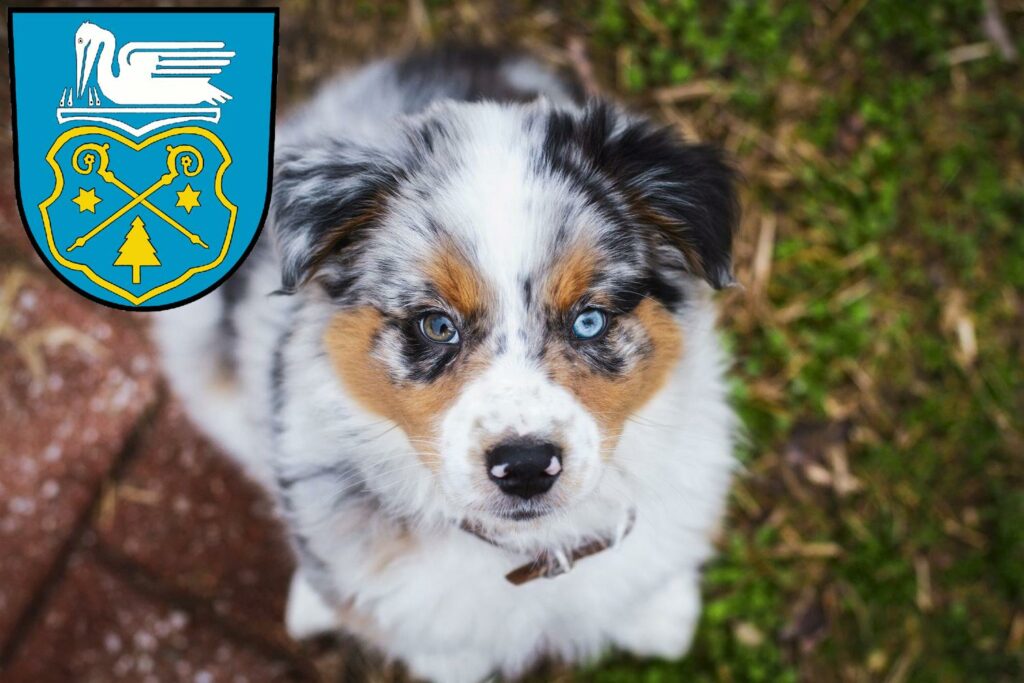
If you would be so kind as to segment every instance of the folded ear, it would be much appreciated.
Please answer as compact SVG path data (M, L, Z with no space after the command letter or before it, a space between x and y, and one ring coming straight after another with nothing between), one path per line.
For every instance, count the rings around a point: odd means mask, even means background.
M271 207L272 231L282 262L282 288L289 292L318 275L327 259L354 247L380 217L385 196L397 186L400 172L378 152L345 141L333 140L314 148L278 150Z
M576 133L585 156L608 177L623 196L635 220L656 230L658 236L681 252L687 269L718 289L733 283L731 256L733 236L739 220L739 210L735 187L737 174L717 148L702 144L688 144L668 128L654 125L650 121L627 114L607 104L598 102L587 106Z

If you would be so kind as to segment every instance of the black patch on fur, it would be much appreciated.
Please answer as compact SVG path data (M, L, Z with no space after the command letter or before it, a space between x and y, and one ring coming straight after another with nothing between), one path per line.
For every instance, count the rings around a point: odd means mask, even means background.
M221 296L221 309L218 324L218 361L222 370L229 376L234 377L237 371L237 351L238 333L235 313L239 304L243 299L250 283L253 270L266 256L266 241L258 240L245 263L218 288L216 296Z
M734 187L736 175L719 150L709 145L687 144L667 128L657 126L644 119L632 118L603 102L589 103L583 115L555 111L548 115L542 158L545 164L568 177L602 207L612 205L627 212L630 227L647 229L656 228L656 237L681 250L689 271L703 278L716 289L731 283L731 247L739 213ZM613 189L618 201L608 199L609 184ZM664 284L659 282L656 291L665 292Z
M674 282L655 269L651 269L643 283L643 291L652 298L660 302L670 311L677 311L684 299L683 291L678 283Z
M621 314L631 313L647 297L652 295L646 280L631 280L626 282L612 285L609 290L609 295L614 312Z
M237 271L219 287L218 292L221 299L221 310L218 322L218 362L222 372L233 378L237 372L237 364L236 351L238 333L234 314L238 304L242 299L248 284L248 269L244 267Z
M278 154L272 203L273 227L282 258L282 287L288 293L315 277L324 263L354 247L375 227L385 199L394 193L399 183L406 177L404 171L374 151L359 148L349 143L335 140L324 143L324 147L310 151L304 149L286 150ZM354 282L353 276L344 276L336 281L324 283L333 296L341 297Z
M578 343L576 351L592 369L604 375L611 376L617 376L621 375L626 366L626 359L622 354L615 352L614 348L603 338L597 341L582 343Z
M424 313L418 313L412 316L392 319L389 323L390 327L398 332L401 343L402 365L407 380L422 384L429 384L454 367L464 359L472 355L473 351L486 341L488 333L483 320L476 317L466 320L455 320L459 330L460 343L453 345L436 343L424 338L419 328L419 321Z
M462 349L462 344L440 344L424 339L419 330L419 315L407 319L390 321L389 325L399 333L402 344L401 351L407 378L413 382L426 384L434 381L455 361ZM464 343L465 335L460 331Z
M606 222L626 230L628 225L624 211L627 207L616 197L615 188L610 178L595 167L581 151L580 135L594 133L583 129L576 114L568 111L557 110L548 113L545 123L545 137L543 141L536 171L540 173L553 171L570 181L575 190L582 193ZM567 241L568 225L560 225L554 239L555 245L562 245Z
M494 352L496 356L504 355L508 348L508 339L506 333L500 333L495 337L494 344Z
M428 219L425 227L428 234L435 237L439 237L444 234L444 230L436 221L432 219Z
M339 302L343 301L359 281L359 274L351 270L345 270L344 272L336 274L328 281L324 283L324 288L330 298L335 301Z
M282 430L281 421L281 416L286 400L286 396L284 388L285 368L284 352L291 338L292 331L290 325L292 315L290 311L286 317L286 326L280 332L273 347L270 371L271 426L272 436L276 440Z

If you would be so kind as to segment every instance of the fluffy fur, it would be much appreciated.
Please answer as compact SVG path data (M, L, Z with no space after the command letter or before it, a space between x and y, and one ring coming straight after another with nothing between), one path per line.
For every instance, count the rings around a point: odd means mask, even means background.
M296 637L341 627L403 662L419 677L453 683L478 681L495 672L516 676L543 655L579 661L616 646L641 656L678 657L687 650L699 612L699 576L729 486L734 419L725 399L722 352L715 336L712 291L730 282L730 248L736 217L732 172L713 148L685 143L667 131L604 102L580 102L573 87L527 58L484 52L448 51L377 63L327 84L313 100L280 125L269 234L233 279L201 301L159 315L156 330L168 376L194 418L276 497L299 563L286 619ZM486 452L511 438L543 439L562 449L562 472L549 492L526 500L501 493L484 464ZM616 546L580 562L565 576L512 586L503 574L544 552L567 550L620 528L632 508L636 528ZM430 310L448 316L459 329L459 344L435 344L421 334L418 321ZM608 315L608 329L591 341L570 334L575 316L594 307ZM462 522L482 529L495 545L461 529Z

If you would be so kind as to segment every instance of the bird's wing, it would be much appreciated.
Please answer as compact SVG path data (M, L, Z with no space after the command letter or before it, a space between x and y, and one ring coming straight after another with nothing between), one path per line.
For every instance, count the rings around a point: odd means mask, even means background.
M221 73L223 67L227 66L235 55L233 51L224 50L225 44L221 42L129 42L119 50L118 57L120 68L140 68L155 76L174 75L209 77Z

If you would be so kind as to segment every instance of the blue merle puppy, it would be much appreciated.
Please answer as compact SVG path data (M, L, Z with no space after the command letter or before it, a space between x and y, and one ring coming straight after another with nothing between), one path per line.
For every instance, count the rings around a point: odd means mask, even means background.
M296 638L339 628L357 636L431 681L471 683L497 673L514 676L545 655L576 662L615 646L641 656L679 657L688 649L700 609L699 568L709 556L730 480L736 422L727 402L712 292L731 283L730 249L737 216L733 172L720 154L607 102L582 102L576 87L528 57L477 50L448 50L377 62L333 80L279 126L271 216L262 243L232 280L201 301L159 315L155 330L170 381L198 422L277 500L298 560L285 622Z

